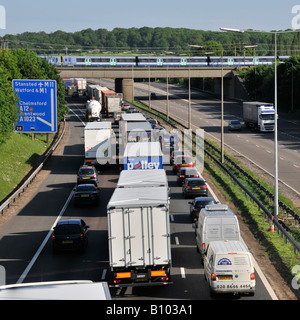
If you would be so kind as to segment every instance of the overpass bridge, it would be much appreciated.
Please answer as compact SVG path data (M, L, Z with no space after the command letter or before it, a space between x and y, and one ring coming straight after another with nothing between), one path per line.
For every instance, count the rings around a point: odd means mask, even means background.
M134 96L134 92L133 88L134 84L134 79L167 78L214 78L214 90L216 94L220 94L221 90L221 79L223 76L224 82L224 96L240 99L247 99L247 94L239 78L235 67L231 66L221 67L187 67L183 66L179 67L166 66L154 67L143 67L137 66L127 67L113 66L109 67L77 66L56 66L62 78L100 78L115 79L115 88L116 92L122 92L125 100L133 100Z

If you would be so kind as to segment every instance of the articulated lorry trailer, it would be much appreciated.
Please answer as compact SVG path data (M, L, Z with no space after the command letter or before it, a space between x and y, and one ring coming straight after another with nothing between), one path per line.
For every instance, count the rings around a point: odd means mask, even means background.
M107 206L108 224L109 260L110 268L113 274L113 287L163 285L171 284L170 276L171 260L170 228L168 187L152 187L144 187L116 188Z
M115 153L116 146L115 135L110 122L100 122L88 122L84 128L85 158L85 163L94 165L101 164L110 164L114 163L115 159L114 159L116 152Z
M261 132L273 132L275 127L275 112L273 104L261 102L243 102L243 119L245 123L246 127L253 128Z

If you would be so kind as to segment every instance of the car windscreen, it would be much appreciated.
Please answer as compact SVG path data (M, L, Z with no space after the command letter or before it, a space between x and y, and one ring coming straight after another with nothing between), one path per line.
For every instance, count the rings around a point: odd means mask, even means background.
M64 224L57 226L55 229L55 234L57 235L72 234L76 234L81 233L81 229L80 229L79 225L75 224Z

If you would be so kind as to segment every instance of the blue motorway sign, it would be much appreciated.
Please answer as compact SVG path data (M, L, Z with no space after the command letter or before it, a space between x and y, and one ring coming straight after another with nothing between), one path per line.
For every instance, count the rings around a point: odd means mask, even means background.
M13 83L13 87L20 100L19 106L20 108L20 113L18 122L14 126L14 131L21 132L51 133L57 131L57 101L56 80L16 80L16 79L12 81Z

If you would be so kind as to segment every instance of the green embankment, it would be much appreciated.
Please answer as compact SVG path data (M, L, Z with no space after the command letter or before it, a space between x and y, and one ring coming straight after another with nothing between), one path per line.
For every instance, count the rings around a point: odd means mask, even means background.
M0 202L17 186L26 174L28 172L32 169L37 162L40 155L42 155L47 149L49 145L46 142L46 135L38 134L33 141L31 135L27 134L23 134L13 133L9 139L4 144L0 145Z

